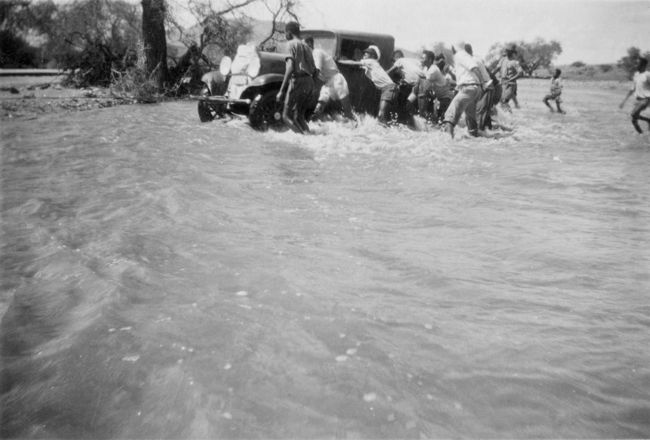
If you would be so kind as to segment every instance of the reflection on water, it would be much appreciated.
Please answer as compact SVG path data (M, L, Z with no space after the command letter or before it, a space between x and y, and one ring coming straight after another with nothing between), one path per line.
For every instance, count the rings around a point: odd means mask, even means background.
M382 128L369 118L356 128L338 122L314 126L314 136L254 132L242 121L198 123L192 102L45 116L35 121L9 122L2 129L2 289L0 293L2 376L2 435L9 437L159 438L422 437L650 437L650 306L650 185L648 137L635 137L625 114L611 111L625 92L622 85L567 84L565 116L546 113L541 100L548 84L529 81L521 85L522 110L501 117L515 130L499 137L450 139L436 131L416 132L403 128Z

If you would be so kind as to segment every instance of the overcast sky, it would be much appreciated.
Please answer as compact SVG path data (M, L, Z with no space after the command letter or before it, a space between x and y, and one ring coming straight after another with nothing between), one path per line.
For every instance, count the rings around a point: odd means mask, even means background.
M471 42L477 54L484 55L493 43L517 40L532 40L537 37L560 41L563 51L556 64L569 64L577 60L592 64L615 62L626 54L627 48L634 46L650 52L650 0L299 0L299 17L304 28L329 28L393 34L399 47L415 51L440 41L452 44L460 39ZM188 0L167 0L181 13ZM269 20L269 12L259 7L252 14ZM210 0L216 4L226 0Z
M396 45L411 50L418 50L423 46L439 41L451 43L462 39L472 43L477 54L485 54L492 43L513 40L531 40L538 37L560 41L564 53L555 61L559 64L567 64L578 60L588 63L604 63L615 62L625 54L628 47L635 46L650 52L650 0L405 0L301 0L300 17L303 25L310 28L325 27L393 34L396 39Z

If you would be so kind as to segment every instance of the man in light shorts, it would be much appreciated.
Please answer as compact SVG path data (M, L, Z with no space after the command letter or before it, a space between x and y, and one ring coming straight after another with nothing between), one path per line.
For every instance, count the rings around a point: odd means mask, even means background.
M639 120L647 122L650 130L650 118L641 115L641 112L650 106L650 72L646 71L648 62L647 58L640 58L638 61L638 67L633 78L633 84L625 98L620 104L620 108L623 108L623 106L629 97L633 94L635 94L635 103L631 113L632 123L636 131L641 134L642 130L638 123Z
M398 95L398 88L383 68L378 61L380 57L380 52L378 46L371 45L364 50L364 56L361 61L340 60L340 63L350 65L360 66L364 69L366 77L371 80L380 93L380 100L377 118L381 124L386 125L389 119L389 110L392 105L396 103Z
M339 101L345 117L351 120L356 120L351 107L348 84L345 78L340 72L333 58L327 53L321 49L314 47L314 39L309 35L304 41L312 50L315 66L319 70L318 79L324 84L320 89L318 101L316 108L314 112L314 117L318 118L322 116L324 109L328 102L333 101Z

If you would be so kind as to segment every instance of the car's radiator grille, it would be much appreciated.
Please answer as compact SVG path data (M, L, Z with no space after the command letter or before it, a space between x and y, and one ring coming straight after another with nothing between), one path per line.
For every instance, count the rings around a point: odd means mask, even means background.
M243 91L247 86L249 82L248 76L244 75L233 75L230 79L228 89L228 97L231 99L239 99Z

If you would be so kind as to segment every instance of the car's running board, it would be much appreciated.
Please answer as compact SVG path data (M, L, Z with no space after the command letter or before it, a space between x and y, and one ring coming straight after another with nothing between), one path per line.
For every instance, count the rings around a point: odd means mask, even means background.
M190 98L208 102L229 104L243 104L250 105L252 101L249 99L233 99L227 98L223 96L208 96L194 95L190 95Z

